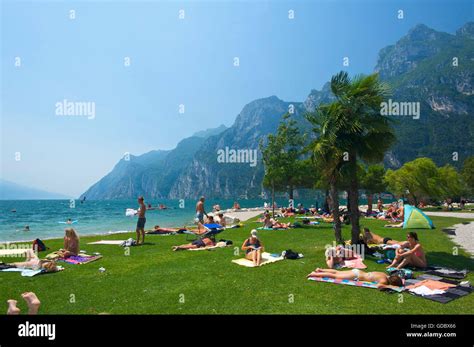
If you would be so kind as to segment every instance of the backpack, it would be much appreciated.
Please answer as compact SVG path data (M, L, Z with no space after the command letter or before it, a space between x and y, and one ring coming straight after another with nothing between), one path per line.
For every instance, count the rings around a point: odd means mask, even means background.
M300 255L299 254L295 252L290 249L283 252L284 253L283 257L286 259L299 259L300 257Z
M49 249L44 243L42 240L38 239L37 239L35 240L34 240L32 245L34 250L37 252L45 251L45 250Z

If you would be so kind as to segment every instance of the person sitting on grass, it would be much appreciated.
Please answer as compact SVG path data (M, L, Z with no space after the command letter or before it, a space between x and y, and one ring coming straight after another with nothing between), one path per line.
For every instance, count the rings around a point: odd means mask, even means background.
M366 272L358 269L354 269L345 271L340 271L332 269L322 269L318 268L306 277L322 277L338 279L360 281L372 282L376 282L379 288L399 287L403 286L403 282L401 278L397 275L388 275L382 272Z
M419 242L418 237L416 232L409 232L407 235L407 247L400 248L396 250L396 255L393 261L387 268L394 267L396 266L396 269L400 269L406 266L411 266L419 268L423 268L427 267L427 262L423 248Z
M16 262L8 264L16 268L36 270L43 270L46 272L56 272L60 270L56 267L56 262L51 260L40 260L36 254L32 249L28 249L26 253L26 260L23 262Z
M65 229L64 246L64 248L58 251L58 255L62 258L67 258L71 256L75 256L78 255L80 249L79 246L79 238L76 232L73 228L67 228L69 229Z
M408 242L406 241L401 242L399 241L394 240L389 237L385 237L385 238L381 236L371 232L366 226L363 230L363 234L362 238L365 243L368 244L379 244L394 245L398 245L401 247L408 247Z
M216 222L223 227L226 227L226 221L223 213L222 212L218 212L217 219L217 221Z
M25 292L25 293L21 294L22 298L26 301L28 308L28 314L31 315L35 315L38 313L41 303L34 292ZM8 306L7 315L19 315L21 311L17 306L17 300L11 299L7 300Z
M331 269L335 269L335 268L343 266L345 264L345 260L353 260L361 256L359 256L354 252L350 249L346 248L341 245L337 245L339 246L327 248L325 253L327 266Z
M263 224L263 228L272 229L288 229L291 223L281 223L272 218L271 217L269 213L265 213L264 216Z
M191 243L178 246L173 246L172 249L174 251L184 250L202 248L215 246L215 241L214 241L210 238L202 238L204 239L199 239L194 241Z
M245 257L247 259L253 261L254 266L260 266L262 257L262 253L264 252L264 247L263 243L259 240L257 230L253 229L249 238L245 240L242 245L241 249L246 252Z

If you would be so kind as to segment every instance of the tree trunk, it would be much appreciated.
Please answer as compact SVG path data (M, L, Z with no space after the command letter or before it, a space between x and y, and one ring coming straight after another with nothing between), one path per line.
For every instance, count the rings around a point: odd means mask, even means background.
M325 194L324 202L323 206L323 210L326 211L330 211L329 201L330 195L330 193L328 189L326 189Z
M373 207L372 209L373 201L373 194L368 194L367 197L367 201L368 205L367 214L368 214L372 213Z
M352 244L356 244L359 240L360 230L359 219L360 215L359 206L358 181L357 172L357 162L356 155L352 152L349 158L349 164L351 165L351 169L352 174L350 180L350 185L348 201L349 201L350 207L349 214L350 212L351 224L352 228L351 237Z
M351 201L349 199L350 192L348 189L346 192L347 195L345 196L347 197L346 200L346 207L347 211L350 211L350 207Z
M341 227L341 222L339 216L339 205L338 192L335 181L334 181L330 183L330 194L332 202L332 212L334 220L334 228L336 243L340 244L344 244L344 242L342 238Z
M272 180L272 213L274 219L275 216L275 193L274 184Z
M289 199L292 200L294 199L294 189L293 185L290 185L289 188Z

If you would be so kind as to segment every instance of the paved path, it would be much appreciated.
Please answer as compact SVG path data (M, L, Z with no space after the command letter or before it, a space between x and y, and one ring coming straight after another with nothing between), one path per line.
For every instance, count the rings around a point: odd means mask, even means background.
M457 224L444 230L449 231L448 235L455 243L459 245L463 248L469 253L470 253L472 258L474 255L474 222L468 222L470 223Z
M463 218L470 219L474 219L474 213L466 212L467 213L457 212L423 212L427 215L435 216L448 217Z

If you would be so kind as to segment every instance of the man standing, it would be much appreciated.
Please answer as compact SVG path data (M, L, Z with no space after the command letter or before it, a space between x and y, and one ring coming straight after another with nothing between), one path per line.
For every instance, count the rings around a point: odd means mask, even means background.
M143 244L144 243L145 235L145 227L146 219L145 214L147 209L145 205L143 196L138 196L139 209L137 213L138 214L138 218L136 230L137 236L137 245ZM142 240L140 243L140 234L142 236Z
M207 213L205 211L204 206L205 198L202 196L199 200L196 205L196 214L195 221L196 221L198 225L198 229L200 232L201 227L204 223L204 214L207 218L208 217Z

